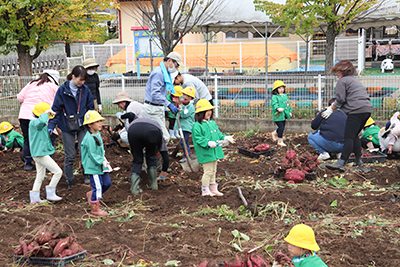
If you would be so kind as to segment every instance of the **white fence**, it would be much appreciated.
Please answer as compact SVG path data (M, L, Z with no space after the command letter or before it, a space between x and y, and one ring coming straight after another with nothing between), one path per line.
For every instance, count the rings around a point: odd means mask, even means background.
M271 97L271 90L273 82L278 79L283 80L287 86L287 90L293 110L294 118L303 119L313 118L316 111L324 107L329 99L334 95L334 87L338 79L333 76L325 77L321 75L291 75L283 73L279 75L268 75L268 90L265 89L266 80L265 76L220 76L200 77L205 83L214 96L214 102L217 107L216 115L220 117L235 118L273 118L269 104ZM374 120L388 120L397 109L397 98L400 94L399 86L400 82L400 76L359 76L358 78L365 87L370 96L371 101L374 107L373 116ZM143 103L145 94L146 78L120 76L101 77L101 96L105 114L113 114L118 111L117 106L111 103L119 91L126 91L132 99ZM0 79L1 86L0 93L0 115L18 115L20 105L15 95L34 77L8 77ZM60 83L65 82L65 77L61 77Z

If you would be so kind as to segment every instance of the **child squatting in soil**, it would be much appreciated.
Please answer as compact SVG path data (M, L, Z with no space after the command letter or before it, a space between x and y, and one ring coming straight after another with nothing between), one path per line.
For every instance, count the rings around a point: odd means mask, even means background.
M315 235L313 230L310 226L303 224L298 224L293 227L290 231L288 235L284 240L288 243L288 249L293 262L296 267L328 267L322 260L315 252L321 250L315 240ZM278 264L273 266L279 266Z
M56 188L63 172L56 162L50 156L54 154L55 150L52 144L48 130L48 120L55 116L55 112L51 110L50 105L45 102L38 102L32 111L35 118L29 122L28 132L29 140L29 146L33 160L34 160L37 172L35 181L33 185L32 191L30 191L30 200L31 204L46 202L46 200L40 200L40 189L43 181L46 175L46 169L53 173L53 175L49 184L46 188L46 199L52 201L59 201L63 199L56 195Z
M23 147L24 139L22 135L17 132L13 130L13 126L9 122L5 121L0 123L0 140L1 138L0 150L2 150L6 151L10 149L17 148L21 148Z
M292 111L288 97L286 93L286 85L280 79L274 82L273 86L271 102L272 112L273 116L273 120L279 128L271 133L273 141L277 141L278 146L286 146L283 141L283 134L285 127L286 119L290 119L292 116Z
M194 120L195 114L195 108L193 104L193 100L195 97L196 92L194 87L186 87L182 92L183 100L180 102L184 105L179 113L179 119L183 133L183 137L180 141L181 148L185 151L184 146L182 140L184 139L186 146L189 157L191 154L189 143L189 137L192 131L192 128L195 122ZM176 120L175 125L175 129L180 129ZM184 162L187 160L184 158L180 162Z
M106 120L96 111L90 110L85 113L83 125L87 125L88 129L81 143L81 154L82 164L85 174L89 174L90 183L92 187L92 190L87 192L86 194L93 216L102 216L107 215L107 212L100 209L100 203L99 201L104 193L111 187L111 180L108 172L112 170L110 164L105 157L103 142L100 132L102 128L102 121Z
M362 135L360 139L362 148L370 150L372 150L376 148L380 149L380 144L379 137L378 135L380 130L379 126L375 125L375 121L370 117L365 124L364 127Z
M192 138L196 154L199 163L203 164L204 172L202 179L202 196L223 196L223 193L218 191L218 185L216 182L217 160L225 158L221 146L225 143L235 143L233 136L227 136L222 134L213 118L213 113L214 105L213 107L207 99L200 99L196 104L195 124L193 125L192 132Z

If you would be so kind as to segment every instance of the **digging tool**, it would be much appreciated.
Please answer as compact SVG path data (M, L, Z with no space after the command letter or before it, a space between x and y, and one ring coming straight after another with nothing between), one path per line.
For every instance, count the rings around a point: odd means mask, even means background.
M178 124L180 136L180 139L183 144L184 152L186 160L186 162L180 163L182 167L185 172L198 172L200 167L198 162L197 159L192 159L189 157L188 148L186 147L186 143L183 136L183 133L179 118L179 114L178 112L177 116L173 116L175 117Z

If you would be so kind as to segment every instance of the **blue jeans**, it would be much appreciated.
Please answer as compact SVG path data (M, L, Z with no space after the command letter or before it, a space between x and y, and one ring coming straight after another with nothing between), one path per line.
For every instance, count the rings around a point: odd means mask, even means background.
M308 136L308 140L311 145L321 154L325 152L334 152L338 153L342 151L344 144L345 143L341 143L330 141L321 136L319 132L315 133L310 133Z
M189 138L191 134L191 132L185 131L183 131L184 139L186 144L188 155L189 157L191 154L191 153L189 145ZM181 148L182 146L183 151L185 151L184 148L182 141L182 138L180 141Z

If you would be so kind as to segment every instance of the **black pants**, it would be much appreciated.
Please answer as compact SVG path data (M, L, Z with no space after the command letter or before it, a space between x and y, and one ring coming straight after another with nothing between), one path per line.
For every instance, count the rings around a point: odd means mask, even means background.
M128 137L131 150L133 156L133 160L131 166L131 173L135 173L140 175L142 169L143 159L143 148L146 148L146 161L148 168L155 167L157 166L157 158L156 154L162 142L162 131L154 125L147 123L142 122L140 123L135 123L130 126L128 130Z
M283 133L285 128L285 125L286 121L285 120L283 121L275 121L275 122L278 127L278 129L276 131L278 135L278 138L282 138L283 137Z
M174 127L176 119L174 118L168 118L169 122L169 130L174 130Z
M169 158L168 151L160 151L161 156L163 161L162 167L162 171L166 172L168 171L169 163Z
M361 147L365 149L367 148L367 143L372 142L372 141L364 137L365 138L362 138L360 139L361 143ZM374 148L380 148L380 145L378 145L374 143L373 142Z
M345 129L344 139L345 139L341 157L342 160L347 161L353 151L356 157L361 157L361 143L360 139L358 135L363 128L371 113L359 113L357 114L349 114L347 118Z
M21 119L19 120L21 129L24 139L24 143L22 151L22 155L25 159L27 157L31 157L31 155L29 145L29 124L30 120L25 119Z

